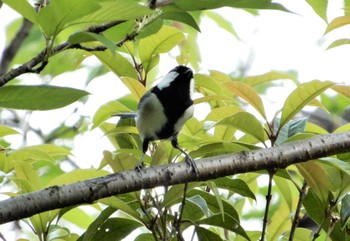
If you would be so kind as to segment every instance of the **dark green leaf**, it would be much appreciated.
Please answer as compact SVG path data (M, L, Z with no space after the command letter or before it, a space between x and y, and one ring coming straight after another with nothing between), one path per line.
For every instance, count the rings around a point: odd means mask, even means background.
M289 138L294 136L298 134L304 133L306 124L308 119L305 116L304 118L296 119L297 120L292 120L283 126L280 131L276 141L276 144L280 144L284 142ZM278 130L279 126L279 119L276 118L274 122L274 126L275 132Z
M228 190L241 195L241 196L248 197L254 200L256 200L254 193L252 192L246 182L240 179L234 179L227 177L222 177L224 178L219 178L215 180L214 181L218 188L220 188Z
M341 209L340 211L341 225L343 229L347 224L349 220L350 216L350 194L347 194L341 201Z
M222 241L221 237L217 234L212 232L213 231L208 230L208 229L197 226L195 228L197 234L198 240L199 241Z
M137 237L134 241L157 241L153 238L155 237L150 233L144 233L142 234L141 234L138 236Z
M226 213L225 212L224 219L223 218L221 214L217 214L207 218L201 220L196 222L197 224L202 225L209 225L223 228L238 234L244 237L248 240L250 240L250 239L245 231L242 227L239 222L240 221L233 218L233 217Z
M116 45L113 42L102 35L90 32L78 32L73 34L68 38L68 42L73 45L76 44L80 43L97 41L101 43L109 49L112 54L115 54L116 49Z
M193 19L192 15L187 12L183 11L172 12L168 11L169 12L165 12L160 15L159 18L172 20L184 23L188 25L193 28L199 32L200 32L200 29L194 18Z
M88 92L76 89L64 87L42 85L36 86L11 85L13 86L5 86L0 88L0 107L17 109L38 110L49 110L63 107L70 104L87 95L88 95Z

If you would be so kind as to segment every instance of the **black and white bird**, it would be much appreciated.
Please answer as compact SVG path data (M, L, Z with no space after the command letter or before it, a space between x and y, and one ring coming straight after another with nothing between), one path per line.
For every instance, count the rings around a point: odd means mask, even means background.
M180 65L171 70L159 83L144 94L140 100L136 114L136 124L142 143L142 151L143 153L135 169L140 171L143 166L143 156L147 151L150 142L156 140L170 140L173 147L177 149L185 155L185 160L196 174L198 171L196 164L190 156L179 146L177 138L186 121L190 119L193 116L194 108L192 97L194 86L193 73L191 69L185 66Z

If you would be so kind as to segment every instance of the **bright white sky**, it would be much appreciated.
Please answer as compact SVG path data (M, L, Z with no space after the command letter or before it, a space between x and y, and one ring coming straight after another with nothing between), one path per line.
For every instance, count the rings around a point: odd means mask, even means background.
M228 8L216 10L232 22L233 27L243 41L239 41L225 30L219 29L213 21L206 19L202 21L201 28L202 32L199 36L199 44L202 54L201 73L211 69L217 70L228 73L233 72L244 63L251 61L251 65L248 74L253 75L261 74L273 70L287 71L292 70L297 72L300 81L309 81L314 79L329 80L341 83L348 83L349 73L348 62L346 58L350 53L350 48L345 46L326 51L324 50L333 40L346 37L345 32L349 27L344 27L324 37L323 36L326 25L313 11L304 0L279 0L284 6L298 14L294 14L275 11L261 11L260 16L254 17L245 11ZM77 137L74 144L74 157L81 167L97 167L102 157L102 151L106 149L113 150L107 139L97 129L82 136ZM88 102L79 112L92 117L98 107L103 104L119 97L126 93L127 89L123 87L113 74L108 74L92 81L87 90L92 94ZM62 122L74 106L59 110L60 115L55 111L36 112L31 115L31 122L37 126L49 130L58 124L51 119L54 112L56 116L62 116ZM73 75L69 73L53 80L52 84L83 88L86 74L85 70ZM15 14L4 5L0 11L0 50L5 45L4 28ZM331 0L329 4L329 21L342 14L342 0ZM160 65L160 76L164 75L176 64L175 60L164 55ZM284 99L280 100L280 90L275 91L271 90L269 99L274 99L282 105ZM32 75L25 77L27 83L35 83L36 77ZM286 84L285 90L290 92L294 86ZM88 60L87 65L95 64L94 60ZM34 135L31 140L33 144L37 144ZM76 117L72 116L70 120L73 124ZM19 136L14 139L21 140Z

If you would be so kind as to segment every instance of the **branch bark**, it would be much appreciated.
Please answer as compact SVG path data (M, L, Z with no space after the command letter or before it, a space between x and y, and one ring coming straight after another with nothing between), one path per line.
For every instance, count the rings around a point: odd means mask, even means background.
M333 155L343 153L350 151L350 131L336 134L320 135L313 138L281 145L281 146L214 157L202 159L196 161L199 172L197 176L189 170L186 163L176 163L168 165L154 166L144 169L141 176L136 171L125 171L101 177L61 186L53 186L45 189L11 198L5 200L0 202L0 224L31 216L38 213L59 208L80 204L91 203L102 198L143 189L153 188L158 186L171 185L196 181L203 181L234 174L250 172L274 168L285 168L290 165L314 159Z

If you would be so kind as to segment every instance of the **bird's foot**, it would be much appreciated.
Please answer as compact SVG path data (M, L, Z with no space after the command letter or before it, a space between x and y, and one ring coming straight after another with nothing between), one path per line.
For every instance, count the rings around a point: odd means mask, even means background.
M141 174L141 170L144 168L144 164L142 160L138 162L134 169L140 176Z
M186 156L185 160L188 165L189 165L192 170L192 172L196 173L197 175L199 172L199 171L195 162L189 155L186 155Z

